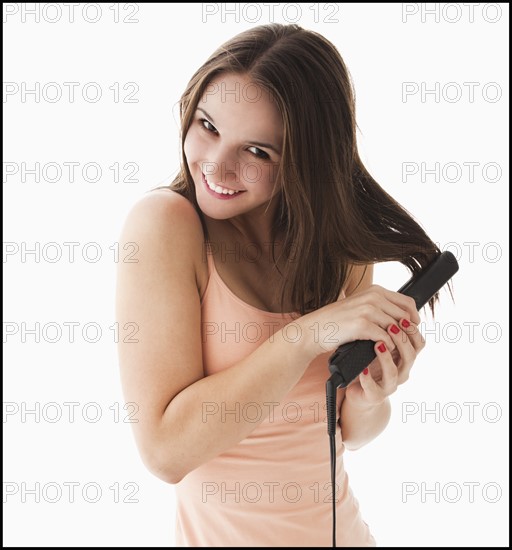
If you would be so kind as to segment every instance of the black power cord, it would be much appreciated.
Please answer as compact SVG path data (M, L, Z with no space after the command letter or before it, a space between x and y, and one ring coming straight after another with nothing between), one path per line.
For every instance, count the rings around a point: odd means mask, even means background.
M326 390L328 434L330 438L331 478L333 501L333 547L336 547L335 483L336 463L336 447L335 443L336 423L336 392L339 386L346 388L376 356L374 349L375 342L368 340L359 340L341 345L329 359L329 371L333 375L327 380ZM397 292L412 297L419 312L427 303L460 268L455 257L450 251L445 251L440 254L426 267L411 277Z
M326 381L327 424L327 429L330 441L331 480L332 498L333 533L332 534L333 548L336 548L336 502L335 497L336 475L336 445L335 436L336 432L337 394L337 389L343 382L341 375L336 372Z

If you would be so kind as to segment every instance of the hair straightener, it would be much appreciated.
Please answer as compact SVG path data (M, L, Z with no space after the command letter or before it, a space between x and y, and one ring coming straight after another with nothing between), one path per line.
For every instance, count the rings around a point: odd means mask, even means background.
M326 382L327 415L328 433L330 437L332 494L333 510L333 547L336 547L336 518L335 514L336 504L334 496L336 465L335 439L336 423L336 391L338 387L346 388L371 362L377 356L374 350L375 342L368 340L359 340L341 345L330 357L328 366L331 376ZM455 256L448 250L439 255L427 266L405 283L397 292L412 297L415 301L417 310L422 309L428 302L449 280L460 269Z

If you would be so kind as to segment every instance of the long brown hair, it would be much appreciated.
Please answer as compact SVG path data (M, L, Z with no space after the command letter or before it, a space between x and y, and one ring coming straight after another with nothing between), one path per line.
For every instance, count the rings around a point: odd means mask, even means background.
M351 265L363 265L389 261L399 261L414 274L431 262L441 251L412 216L375 181L363 165L357 149L354 91L350 75L336 47L323 36L294 24L284 25L274 23L253 28L239 34L218 48L194 74L180 100L182 169L168 187L186 197L197 209L206 237L208 232L196 198L194 182L189 171L183 145L198 103L209 83L217 76L227 73L246 75L255 83L271 93L281 114L284 126L281 162L276 177L281 187L279 202L272 228L272 244L278 235L284 234L283 251L286 257L294 257L296 261L288 261L282 274L284 283L281 295L281 307L286 300L302 315L336 301L350 273ZM440 298L437 294L428 302L433 316L435 303Z

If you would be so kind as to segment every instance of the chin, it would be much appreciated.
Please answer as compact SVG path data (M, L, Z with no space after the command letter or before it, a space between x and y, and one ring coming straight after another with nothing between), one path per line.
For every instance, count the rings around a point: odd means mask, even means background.
M219 220L224 220L229 219L242 213L239 209L234 208L230 208L226 205L228 201L223 202L219 201L219 206L212 202L210 197L205 197L204 193L198 192L197 185L196 183L196 200L199 207L203 214L212 219Z

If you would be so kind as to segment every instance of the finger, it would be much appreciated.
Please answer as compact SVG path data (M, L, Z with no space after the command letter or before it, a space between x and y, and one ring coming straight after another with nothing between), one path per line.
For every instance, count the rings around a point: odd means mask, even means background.
M377 293L371 303L365 301L360 304L358 312L358 317L362 319L367 319L372 321L386 332L386 328L392 323L397 321L402 318L410 319L410 315L408 311L400 307L384 297L381 293ZM377 337L372 339L377 342ZM384 338L381 335L378 339ZM388 344L392 344L391 340Z
M400 319L402 316L418 324L420 323L420 318L419 313L417 309L415 300L411 297L398 292L391 291L383 287L382 288L384 297L391 302L395 304L408 313L407 315L402 315L399 317L395 317L395 319Z
M397 348L400 355L400 359L397 365L398 368L411 366L416 357L416 350L407 333L400 329L398 325L393 323L387 329Z
M425 339L422 334L418 327L416 323L411 322L407 319L401 319L400 324L404 333L407 335L417 354L425 347L426 343Z
M385 397L382 389L379 385L373 378L369 368L365 368L363 372L359 376L359 381L368 403L375 404L380 403Z
M392 394L396 390L398 378L398 370L390 352L383 342L377 342L374 347L376 355L379 359L381 365L382 375L380 386L385 396Z
M372 303L361 303L360 317L371 319L377 324L385 330L391 323L395 323L402 319L408 319L406 320L417 319L419 322L419 314L415 308L415 303L413 299L407 296L403 296L398 293L393 293L380 287L382 291L387 291L387 296L381 292L376 292ZM410 300L414 306L407 308L401 307L388 298L395 296L399 296L403 299Z
M387 329L390 335L394 340L400 356L396 362L397 374L397 385L401 384L407 380L408 380L410 372L416 358L417 353L408 335L395 324L393 324Z

